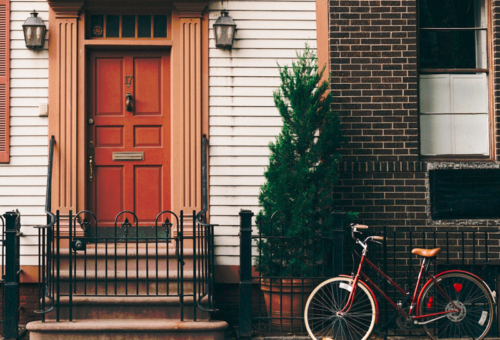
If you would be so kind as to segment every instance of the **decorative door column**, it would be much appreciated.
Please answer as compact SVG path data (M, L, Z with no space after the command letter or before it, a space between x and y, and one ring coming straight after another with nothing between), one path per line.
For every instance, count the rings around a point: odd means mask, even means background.
M172 186L173 190L172 205L173 211L184 210L188 215L191 210L201 211L201 148L202 126L202 39L208 39L208 37L202 37L202 13L208 2L193 2L185 1L172 3L178 11L174 11L174 23L178 23L178 27L174 28L173 61L174 68L173 81L173 147L172 158L173 167Z
M77 59L78 54L77 25L79 12L84 2L49 2L50 9L49 19L49 136L54 135L55 139L52 192L52 211L60 210L61 214L67 214L70 210L77 211L77 94Z

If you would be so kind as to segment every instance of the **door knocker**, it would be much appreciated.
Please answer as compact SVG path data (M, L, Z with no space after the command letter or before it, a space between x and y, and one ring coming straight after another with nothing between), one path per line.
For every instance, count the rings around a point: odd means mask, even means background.
M132 112L132 94L129 92L127 92L126 97L126 109L128 112Z

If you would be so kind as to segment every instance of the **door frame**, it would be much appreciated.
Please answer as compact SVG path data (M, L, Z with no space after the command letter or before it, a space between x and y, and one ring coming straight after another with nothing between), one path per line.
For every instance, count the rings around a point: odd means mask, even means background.
M60 210L62 215L67 215L69 210L80 211L88 208L87 175L87 95L88 55L91 50L103 48L108 49L130 48L147 49L171 49L171 128L172 132L171 149L171 199L173 211L183 210L187 212L201 210L201 139L203 134L208 134L208 37L209 25L207 7L209 1L197 2L186 1L166 3L160 0L144 0L138 6L137 2L127 0L118 2L114 0L88 0L84 2L49 1L49 29L51 33L49 41L49 136L54 135L56 139L54 154L52 201L53 210ZM142 9L171 11L171 29L170 39L85 39L85 16L87 10L103 10L123 7ZM190 74L190 80L184 79L186 74ZM191 49L194 44L197 48Z

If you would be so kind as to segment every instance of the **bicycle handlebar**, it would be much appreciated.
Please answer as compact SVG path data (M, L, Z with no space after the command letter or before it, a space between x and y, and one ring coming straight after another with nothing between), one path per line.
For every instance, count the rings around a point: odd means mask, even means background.
M381 236L373 236L373 240L380 241L385 241L385 237Z

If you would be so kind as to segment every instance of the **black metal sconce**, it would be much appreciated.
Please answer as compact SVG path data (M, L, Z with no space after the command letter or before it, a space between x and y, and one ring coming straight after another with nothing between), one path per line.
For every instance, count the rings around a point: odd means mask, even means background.
M23 25L22 24L24 34L26 47L30 49L34 49L43 48L45 40L47 29L42 19L38 17L38 13L34 10L31 14L31 17L27 18Z
M222 10L221 15L213 25L215 35L216 43L216 47L224 50L232 48L235 34L236 25L233 20L228 14L227 10Z

